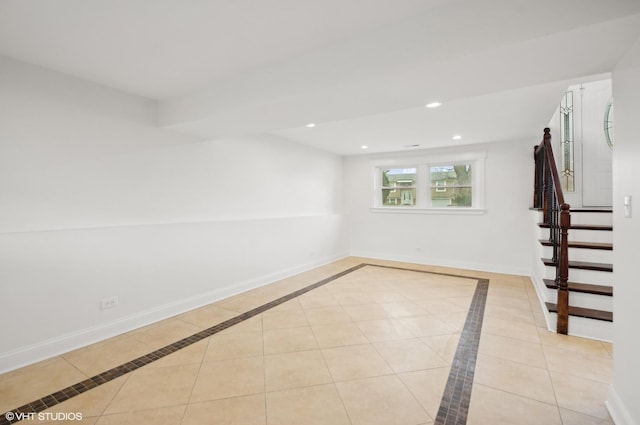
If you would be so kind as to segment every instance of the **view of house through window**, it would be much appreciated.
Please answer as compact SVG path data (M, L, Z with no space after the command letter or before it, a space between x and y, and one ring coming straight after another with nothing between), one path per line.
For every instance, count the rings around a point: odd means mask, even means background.
M443 211L448 210L469 210L483 210L484 177L484 153L474 153L454 158L439 157L427 158L413 158L416 162L404 163L391 160L386 164L382 161L373 165L374 195L372 204L374 208L381 208L391 210L412 210L416 211L425 210Z
M460 164L458 165L447 165L429 166L431 193L431 207L472 207L472 169L471 164Z
M416 202L416 178L417 172L416 168L391 168L387 169L382 169L382 205L388 206L393 205L415 206Z

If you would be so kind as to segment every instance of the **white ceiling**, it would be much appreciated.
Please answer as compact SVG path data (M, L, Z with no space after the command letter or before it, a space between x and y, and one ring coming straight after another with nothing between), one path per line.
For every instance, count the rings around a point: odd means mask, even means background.
M362 143L370 146L366 153L398 150L417 143L421 148L537 137L549 120L562 93L567 85L609 72L640 35L640 0L482 0L205 0L0 0L0 54L159 101L159 124L208 138L266 132L341 154L360 154ZM442 100L445 106L434 110L422 108L429 100ZM464 136L459 142L450 140L454 132ZM307 122L316 122L316 128L304 127Z

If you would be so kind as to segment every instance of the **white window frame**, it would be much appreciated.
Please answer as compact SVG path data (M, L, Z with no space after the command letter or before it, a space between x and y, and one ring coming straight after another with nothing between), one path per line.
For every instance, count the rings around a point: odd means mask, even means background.
M484 214L486 211L484 207L485 175L485 152L469 152L453 154L442 154L406 159L400 159L376 160L371 162L373 181L371 197L372 201L371 211L386 213L417 213L458 214ZM440 165L457 165L461 164L472 164L472 207L432 207L431 202L431 192L430 167ZM401 205L383 205L382 194L382 170L391 168L416 168L416 202L415 206Z

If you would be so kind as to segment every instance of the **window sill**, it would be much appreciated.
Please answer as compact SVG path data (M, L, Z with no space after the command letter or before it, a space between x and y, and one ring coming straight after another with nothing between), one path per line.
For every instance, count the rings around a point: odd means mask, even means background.
M486 209L480 208L427 208L405 207L373 207L369 210L374 213L388 213L411 214L431 214L454 215L482 215L486 213Z

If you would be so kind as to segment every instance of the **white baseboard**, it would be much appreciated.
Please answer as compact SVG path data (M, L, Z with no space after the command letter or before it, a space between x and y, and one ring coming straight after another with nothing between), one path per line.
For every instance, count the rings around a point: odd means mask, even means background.
M629 412L618 395L615 389L612 384L609 390L608 399L604 402L613 420L616 425L640 425L640 422L634 420Z
M315 260L305 264L285 269L257 278L231 284L223 288L196 296L180 300L143 311L139 313L100 325L87 328L16 349L8 352L0 353L0 374L44 360L139 328L223 299L272 283L349 256L348 252Z

